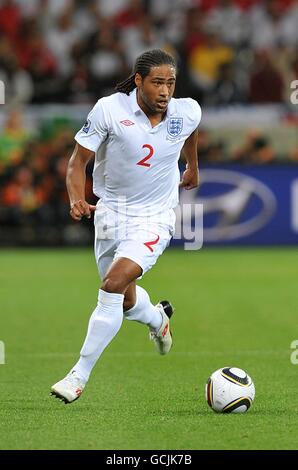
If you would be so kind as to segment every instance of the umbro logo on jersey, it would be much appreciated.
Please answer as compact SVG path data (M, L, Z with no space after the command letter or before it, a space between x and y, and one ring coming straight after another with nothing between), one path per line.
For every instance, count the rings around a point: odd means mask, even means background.
M129 120L124 120L120 121L120 123L126 126L131 126L135 124L135 123Z

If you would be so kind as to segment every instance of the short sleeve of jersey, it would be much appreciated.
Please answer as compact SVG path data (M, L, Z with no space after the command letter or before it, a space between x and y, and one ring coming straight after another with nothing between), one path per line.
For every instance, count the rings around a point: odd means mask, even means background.
M83 127L79 130L75 136L75 140L83 147L94 152L96 152L100 146L106 139L108 135L108 126L105 112L102 100L99 100L90 112L87 117L87 119Z
M189 113L190 125L192 128L192 133L198 127L201 120L202 114L201 108L197 101L191 98L186 99L188 102L190 115Z

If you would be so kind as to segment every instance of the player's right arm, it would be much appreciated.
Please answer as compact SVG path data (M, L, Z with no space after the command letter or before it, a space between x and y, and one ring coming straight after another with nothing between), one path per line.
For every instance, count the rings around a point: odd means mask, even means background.
M66 179L66 184L70 202L70 215L74 220L79 221L84 216L90 219L92 210L95 212L96 206L89 204L85 199L86 168L89 161L94 157L95 153L92 151L85 148L77 143L68 164Z

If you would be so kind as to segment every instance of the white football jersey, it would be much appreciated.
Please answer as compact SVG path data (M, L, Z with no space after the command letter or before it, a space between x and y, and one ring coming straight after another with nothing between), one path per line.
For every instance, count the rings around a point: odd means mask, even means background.
M190 98L177 99L172 98L168 106L166 117L157 125L153 128L145 113L141 109L136 100L136 89L128 95L119 92L100 99L91 111L83 128L76 134L75 139L80 145L96 153L93 174L93 191L107 207L118 212L124 212L128 215L153 215L175 207L178 203L178 190L180 178L178 163L180 153L185 141L198 126L201 119L201 109L198 103Z

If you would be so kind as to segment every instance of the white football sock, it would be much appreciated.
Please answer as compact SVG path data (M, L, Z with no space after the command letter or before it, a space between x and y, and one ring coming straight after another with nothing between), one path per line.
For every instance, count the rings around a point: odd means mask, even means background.
M72 369L85 383L89 378L90 374L95 364L105 348L111 341L120 329L123 318L123 306L124 294L109 293L99 289L98 303L90 318L86 338L80 352L80 358L79 360Z
M136 288L136 304L130 309L125 312L124 313L125 318L129 320L133 320L147 325L151 328L157 330L161 327L162 321L162 317L160 312L158 308L151 303L150 298L147 292L141 287L137 285Z

